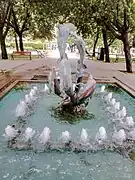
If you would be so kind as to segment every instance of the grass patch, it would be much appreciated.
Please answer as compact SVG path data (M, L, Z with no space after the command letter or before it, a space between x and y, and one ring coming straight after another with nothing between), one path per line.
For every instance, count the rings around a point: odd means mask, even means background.
M129 153L129 156L131 160L135 161L135 151L133 151Z
M112 60L110 61L114 63L125 62L125 58L118 58L116 61L116 58L109 58ZM133 60L131 61L134 61L135 63L135 57L131 59Z
M17 91L21 90L25 90L28 89L28 85L25 83L20 83L16 85L14 89Z
M122 93L122 90L117 86L113 84L106 84L105 86L106 90L110 92L110 91L113 92L118 93L118 94Z
M60 108L60 110L56 109L53 107L51 110L51 116L55 118L59 123L73 124L77 124L81 122L79 121L86 120L90 120L94 118L95 117L92 113L88 112L87 111L87 110L82 114L78 112L79 113L71 113L66 111L62 111Z
M110 58L111 62L115 63L124 62L125 62L125 58L118 58L116 61L116 58Z
M125 58L118 58L116 61L116 58L110 58L110 60L112 63L116 63L125 62ZM102 60L98 60L97 57L93 57L92 60L96 61L100 61ZM135 57L131 59L133 60L131 61L135 62ZM105 61L106 60L102 61L105 62ZM91 59L91 58L90 57L90 59Z

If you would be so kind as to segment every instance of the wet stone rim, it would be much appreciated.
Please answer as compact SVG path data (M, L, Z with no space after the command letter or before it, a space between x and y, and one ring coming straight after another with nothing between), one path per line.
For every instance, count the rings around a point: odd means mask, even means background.
M11 79L13 80L3 86L0 93L0 100L15 87L17 84L22 82L23 83L46 83L49 82L45 79L44 81L43 79L39 80L31 80L33 79L27 80L17 80ZM131 96L134 98L135 98L135 91L134 91L127 86L121 82L120 82L116 79L112 78L114 79L109 79L105 78L107 79L93 78L95 79L97 84L113 84L117 86L125 91Z

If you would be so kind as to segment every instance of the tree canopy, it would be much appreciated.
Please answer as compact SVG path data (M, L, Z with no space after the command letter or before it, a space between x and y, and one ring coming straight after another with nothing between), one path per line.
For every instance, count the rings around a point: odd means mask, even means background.
M72 22L77 28L79 33L85 38L93 37L93 53L96 46L99 37L102 37L104 45L106 57L106 62L110 62L109 55L109 45L112 44L115 39L119 39L123 44L125 55L127 71L132 73L132 62L130 52L131 42L131 38L134 46L135 44L135 3L131 0L84 0L86 1L77 0L71 1L73 0L26 0L0 0L0 31L0 40L3 45L3 39L5 39L10 27L18 35L20 44L20 50L24 51L23 44L23 36L30 34L34 38L38 38L51 39L53 36L54 26L58 23ZM2 52L6 49L1 44ZM5 56L2 57L5 58Z
M109 36L114 39L118 39L122 41L123 43L124 50L125 54L127 71L132 73L132 62L130 52L130 43L129 38L134 31L135 29L135 5L133 1L131 0L91 0L79 1L79 0L71 2L70 0L68 1L68 5L64 0L63 1L59 1L56 6L55 11L56 9L60 15L61 11L61 15L65 21L69 21L74 23L77 27L84 37L87 36L96 30L97 27L102 30L103 37L105 49L106 51L106 59L108 63L109 61L109 57L108 38ZM52 0L50 1L52 4L56 1Z

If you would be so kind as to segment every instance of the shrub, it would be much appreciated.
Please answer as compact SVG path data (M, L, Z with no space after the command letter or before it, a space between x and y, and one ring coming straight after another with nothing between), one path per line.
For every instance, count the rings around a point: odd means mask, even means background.
M38 42L33 43L29 42L31 43L25 43L24 41L24 49L31 50L42 50L43 48L43 43L40 42L36 43ZM15 48L16 47L14 42L9 42L11 43L7 43L6 46L9 47L14 47Z

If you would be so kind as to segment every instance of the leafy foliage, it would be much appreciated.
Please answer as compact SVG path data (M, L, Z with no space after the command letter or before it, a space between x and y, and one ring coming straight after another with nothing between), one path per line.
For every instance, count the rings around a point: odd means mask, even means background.
M12 17L13 15L12 22L12 26L18 33L19 31L22 32L27 31L31 25L32 16L31 15L31 11L30 4L26 1L28 0L14 0L14 5L12 11Z
M33 39L40 38L48 39L52 39L53 35L54 26L55 22L53 19L53 18L50 14L49 10L48 12L48 7L46 3L45 5L41 5L35 6L33 4L32 10L33 8L33 13L32 17L33 17L32 21L32 25L30 30L32 33Z
M29 88L28 87L26 83L20 83L16 85L14 89L17 91L21 90L25 90Z
M43 48L43 43L41 42L35 42L25 43L24 41L24 48L28 50L37 50L35 49L42 50ZM13 42L5 44L8 46L6 47L15 47L15 43Z
M113 92L118 93L118 94L122 93L121 87L120 89L118 86L111 84L107 84L106 86L106 90L110 92L110 91Z
M33 39L37 38L44 39L50 39L54 37L54 27L57 23L61 23L70 22L77 26L78 32L82 34L84 38L88 38L91 44L94 40L95 42L96 34L99 33L100 40L101 38L102 30L105 29L108 39L107 43L110 45L117 39L121 40L125 44L124 51L125 49L126 61L129 66L130 66L129 71L131 70L131 59L129 50L132 45L133 40L132 40L135 35L135 3L131 0L87 0L83 1L77 0L72 1L72 0L37 0L12 0L12 2L9 0L0 0L0 27L3 26L3 30L7 33L10 25L22 40L22 36L27 36L30 34L33 38ZM12 16L11 21L8 17Z
M135 161L135 151L133 151L129 153L129 156L132 161Z

